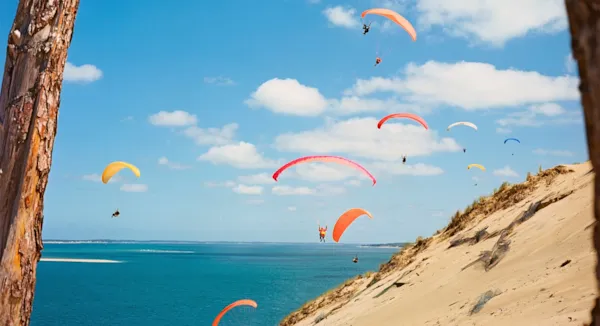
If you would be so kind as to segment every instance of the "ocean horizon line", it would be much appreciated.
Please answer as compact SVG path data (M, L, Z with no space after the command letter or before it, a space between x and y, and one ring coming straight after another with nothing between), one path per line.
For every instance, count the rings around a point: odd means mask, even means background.
M79 240L69 239L42 239L43 243L53 244L70 243L74 244L81 243L109 243L132 244L136 243L155 244L317 244L312 242L280 242L258 241L212 241L190 240L141 240L119 239L83 239ZM376 246L381 247L396 247L405 245L410 242L398 242L394 243L338 243L338 245Z

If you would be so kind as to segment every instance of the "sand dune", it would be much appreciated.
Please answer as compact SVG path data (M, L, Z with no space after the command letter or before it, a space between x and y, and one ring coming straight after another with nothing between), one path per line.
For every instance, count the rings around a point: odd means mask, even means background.
M40 261L45 262L61 262L82 263L121 263L121 261L112 260L98 259L82 259L62 258L41 258Z
M545 325L580 325L591 320L589 315L596 295L596 281L593 273L596 261L591 238L593 222L593 174L589 163L559 166L528 177L525 183L514 185L504 185L492 196L479 199L461 214L457 214L446 228L427 239L420 239L397 254L375 274L358 277L308 303L282 321L281 326L302 325L336 326L463 325Z

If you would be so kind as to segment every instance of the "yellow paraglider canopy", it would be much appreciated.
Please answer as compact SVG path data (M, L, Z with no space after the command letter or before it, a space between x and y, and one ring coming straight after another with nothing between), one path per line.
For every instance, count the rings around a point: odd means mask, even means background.
M468 165L467 169L471 169L471 167L476 167L484 171L486 170L485 167L479 164L472 164Z
M130 169L139 179L140 175L140 170L135 166L131 164L124 162L120 161L116 161L111 163L106 166L102 174L101 178L103 183L106 184L114 175L118 173L121 169L126 168Z

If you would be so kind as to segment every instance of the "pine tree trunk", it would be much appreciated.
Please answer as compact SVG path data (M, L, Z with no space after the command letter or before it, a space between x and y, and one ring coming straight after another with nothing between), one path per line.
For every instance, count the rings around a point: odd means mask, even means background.
M595 172L600 171L600 32L600 0L565 0L570 27L572 54L578 64L580 83L579 87L584 114L589 155ZM595 191L594 206L595 225L593 239L597 256L596 273L598 291L600 288L600 233L600 178L595 178L594 191ZM600 298L596 298L595 306L592 311L592 325L600 325Z
M57 126L57 120L64 67L73 31L79 0L21 0L9 35L7 53L0 97L0 325L5 326L29 325L34 295L36 267L41 255L42 244L43 199L51 166L52 152Z

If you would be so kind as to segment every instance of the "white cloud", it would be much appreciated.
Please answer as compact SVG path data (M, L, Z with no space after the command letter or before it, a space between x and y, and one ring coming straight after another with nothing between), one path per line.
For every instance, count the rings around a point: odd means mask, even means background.
M419 25L425 30L432 26L438 26L445 32L453 36L463 37L470 40L475 39L494 46L503 46L508 40L522 37L532 32L547 33L555 33L563 30L567 27L567 23L564 2L559 0L509 0L505 1L487 0L472 1L468 0L447 1L443 0L418 0L416 6L419 16Z
M262 154L258 152L256 148L253 144L244 142L238 142L240 143L221 146L212 147L205 153L198 157L198 161L207 161L217 165L226 164L241 169L246 169L269 168L276 167L278 163L275 161L265 158Z
M197 122L197 117L185 111L180 110L176 110L171 112L165 111L161 111L157 113L150 116L148 120L152 124L156 126L168 126L177 127L195 125Z
M577 68L577 63L574 59L571 52L565 58L565 69L568 74L573 74L576 72Z
M273 186L271 190L274 195L282 196L299 195L315 195L316 193L316 189L311 188L307 187L293 187L284 185L282 186Z
M97 174L93 173L95 174L90 174L84 175L83 174L82 179L86 181L97 182L102 182L101 177L101 175ZM113 183L121 181L121 177L119 175L115 175L107 182L109 183Z
M103 75L102 71L95 66L94 65L86 64L79 66L77 66L69 62L67 62L64 67L63 80L67 82L90 83L99 80Z
M378 119L372 118L354 118L348 120L331 123L321 128L295 133L286 133L276 137L274 146L281 151L322 154L333 155L337 153L344 153L375 160L391 161L401 159L403 154L412 157L429 155L435 152L450 152L463 150L453 138L445 138L437 139L437 132L430 130L426 130L420 125L406 125L389 121L382 130L376 127Z
M433 61L429 61L422 65L410 63L404 68L404 78L389 78L375 77L368 80L359 79L352 88L345 91L346 95L363 96L380 92L389 92L401 95L411 103L432 107L447 105L469 110L512 107L531 104L563 100L579 100L579 93L577 88L578 78L571 76L562 76L556 77L546 76L534 71L522 71L513 69L501 70L490 64L477 62L442 63Z
M550 150L538 148L538 149L533 150L533 153L537 155L548 156L556 156L569 157L575 155L571 152L566 150Z
M419 163L411 165L409 164L402 164L398 162L375 162L367 164L370 170L374 171L378 171L378 174L383 174L402 175L425 176L430 176L439 175L444 172L440 167Z
M328 105L326 98L320 93L318 89L300 84L296 79L284 79L274 78L263 83L245 102L250 108L264 108L277 113L301 116L316 116L324 112Z
M160 165L164 165L171 169L176 170L181 170L188 169L191 167L189 166L183 165L179 163L169 161L168 158L163 156L158 159L158 164Z
M346 188L341 186L334 185L328 184L321 184L316 187L316 194L322 196L336 195L340 195L346 193Z
M123 184L120 188L121 191L128 192L145 192L148 190L148 186L144 184Z
M294 206L289 206L287 209L290 211L295 211L298 209Z
M564 124L579 123L582 121L580 112L566 110L561 106L555 103L544 103L537 105L533 105L529 107L524 111L514 112L509 114L504 118L496 120L496 123L503 127L514 126L522 126L539 127L546 124Z
M120 120L120 122L133 121L134 119L134 117L132 116L128 116Z
M231 189L238 194L249 195L261 195L263 192L263 187L261 186L248 186L243 184L239 184Z
M285 177L290 177L315 182L341 181L351 177L363 177L362 173L353 168L341 165L334 164L313 163L303 164L296 166L293 171L285 171Z
M336 26L347 28L357 28L361 26L361 25L358 19L358 15L356 9L347 7L340 6L336 6L327 8L322 12L327 18L330 23Z
M512 130L508 128L497 127L496 130L497 133L504 134L508 134L512 132Z
M183 134L193 140L196 144L201 145L225 145L231 143L235 137L236 132L239 126L237 123L232 123L224 125L222 128L201 128L197 126L191 126L183 130Z
M239 181L243 183L252 184L270 184L275 183L275 181L272 177L272 176L266 173L259 173L259 174L240 176L238 178Z
M349 180L344 183L345 185L354 186L359 186L361 185L361 181L360 180L352 179L354 180Z
M518 174L508 166L503 167L505 168L495 170L494 169L493 174L497 176L508 177L518 177Z
M220 77L204 77L204 83L210 84L214 84L220 86L232 86L237 84L231 79L231 78L219 76Z

